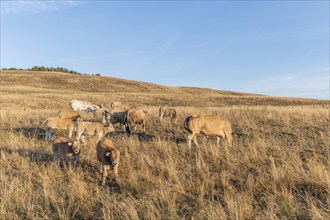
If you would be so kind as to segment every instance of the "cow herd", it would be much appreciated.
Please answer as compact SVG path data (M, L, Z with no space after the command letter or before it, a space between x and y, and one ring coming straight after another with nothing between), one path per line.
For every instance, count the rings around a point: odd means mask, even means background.
M146 127L146 118L147 112L135 106L128 103L116 102L111 103L105 110L103 105L94 105L89 102L77 100L73 100L69 102L71 110L60 110L57 117L49 117L41 124L47 127L45 138L47 140L53 139L52 134L52 129L66 130L68 133L68 137L58 137L53 140L52 150L54 159L59 166L62 161L72 160L75 169L79 159L80 153L81 145L85 144L85 136L94 135L98 136L98 141L96 145L96 152L97 158L101 165L100 170L102 174L102 185L104 185L108 170L113 170L117 181L118 177L118 165L120 157L120 153L115 147L111 139L105 137L107 133L115 131L114 124L119 123L130 136L136 130L136 126L140 125L145 133ZM213 115L203 115L191 114L186 116L183 124L186 131L188 131L188 145L190 149L192 139L196 146L199 146L196 138L198 134L203 134L209 136L216 136L218 147L220 142L220 137L227 139L230 146L232 146L232 130L231 125L227 118L223 116ZM161 124L164 118L169 118L172 124L177 124L178 119L176 109L168 107L159 107L159 119ZM102 109L102 121L84 121L79 111L85 111L87 115L90 111L95 116L98 109ZM75 140L72 139L73 134L75 134Z

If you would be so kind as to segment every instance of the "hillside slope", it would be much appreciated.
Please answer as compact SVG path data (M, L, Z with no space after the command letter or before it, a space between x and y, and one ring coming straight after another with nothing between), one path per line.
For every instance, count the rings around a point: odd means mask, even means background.
M208 89L204 88L182 87L175 87L163 86L155 84L122 79L110 77L98 76L78 75L66 73L52 72L16 71L0 71L1 87L2 94L11 93L21 93L23 89L26 92L46 94L53 90L62 91L77 96L84 93L93 94L109 94L109 100L96 100L98 101L107 102L111 99L122 99L142 105L154 105L167 104L185 106L217 106L240 105L317 105L328 104L329 102L325 100L294 98L275 97L244 93Z

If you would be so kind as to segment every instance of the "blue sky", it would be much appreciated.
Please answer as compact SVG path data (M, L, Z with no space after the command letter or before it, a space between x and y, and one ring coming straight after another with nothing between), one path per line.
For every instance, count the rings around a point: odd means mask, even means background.
M93 74L98 73L102 75L144 81L173 86L190 86L282 96L329 99L329 1L168 1L5 1L1 0L1 68L17 67L30 68L36 65L65 67L79 72Z

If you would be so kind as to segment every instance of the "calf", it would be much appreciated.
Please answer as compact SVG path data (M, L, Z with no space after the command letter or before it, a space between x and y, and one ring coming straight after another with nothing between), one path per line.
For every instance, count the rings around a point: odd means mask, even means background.
M78 141L72 141L69 139L65 137L58 137L54 139L52 147L53 155L54 159L56 162L58 166L60 166L60 162L61 160L66 161L71 160L75 169L80 156L80 149L81 151L80 142Z
M99 138L100 139L105 136L108 132L113 132L114 130L114 128L112 124L110 123L92 122L78 121L76 127L76 140L80 140L82 136L82 141L85 143L83 134L86 135L97 135Z
M97 142L96 150L97 154L97 158L100 163L100 172L102 175L102 185L105 185L105 181L107 176L107 170L113 170L115 175L116 181L118 181L118 165L120 158L120 151L116 150L113 143L110 139L103 137L102 139Z

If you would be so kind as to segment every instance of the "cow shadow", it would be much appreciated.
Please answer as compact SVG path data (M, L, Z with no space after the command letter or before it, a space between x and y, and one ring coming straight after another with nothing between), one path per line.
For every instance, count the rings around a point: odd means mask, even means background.
M9 129L7 130L12 131L16 133L20 133L24 135L26 137L32 139L44 140L45 138L46 130L42 128L38 127L22 127L18 128Z
M29 158L29 162L30 161L37 163L40 163L47 164L52 161L53 157L52 154L47 153L40 149L33 150L29 149L19 148L21 149L15 149L7 147L2 147L1 149L0 147L1 157L2 157L6 155L7 154L17 154L22 157Z
M149 134L145 132L133 132L131 135L125 131L116 131L114 132L110 132L105 136L111 138L111 137L115 137L122 136L126 138L135 137L141 141L145 141L150 142L155 141L159 139L159 137L153 134Z

